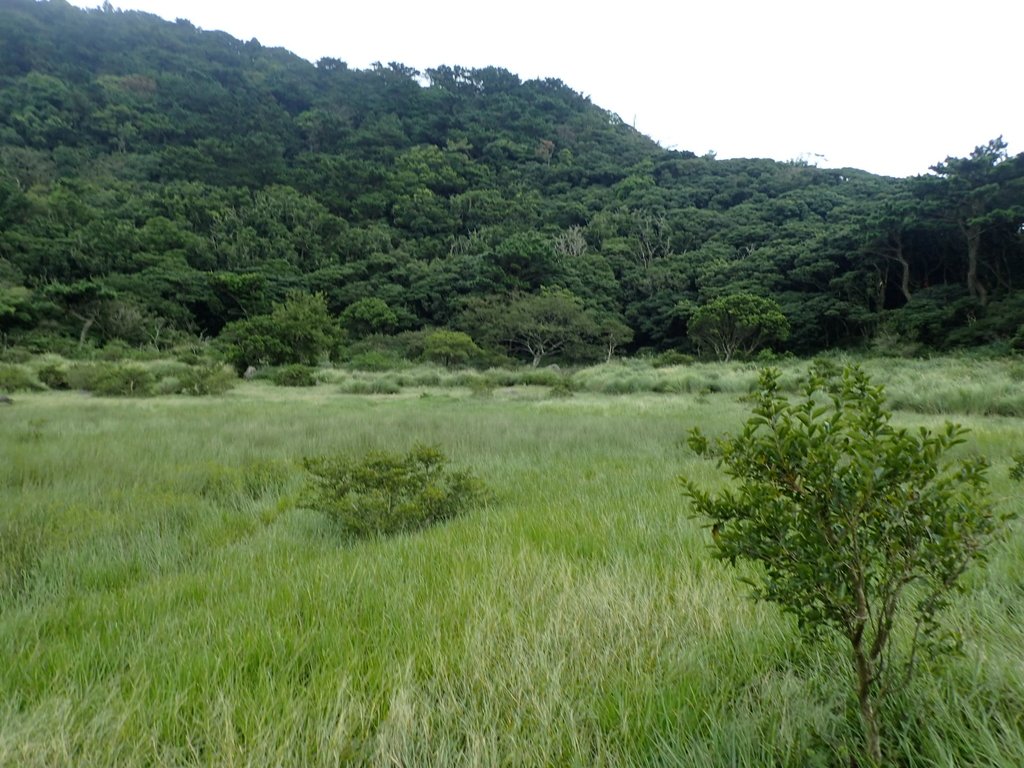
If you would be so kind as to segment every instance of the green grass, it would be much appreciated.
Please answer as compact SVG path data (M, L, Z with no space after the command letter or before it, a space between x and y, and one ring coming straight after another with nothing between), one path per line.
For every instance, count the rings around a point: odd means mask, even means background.
M860 740L843 657L800 642L794 627L770 606L752 604L732 571L708 557L707 532L688 516L675 476L683 474L716 484L717 470L684 448L687 429L698 424L710 432L736 428L749 407L738 401L756 377L753 367L709 365L659 369L656 375L693 383L677 391L611 396L606 382L653 375L650 367L601 367L575 373L583 389L570 398L551 398L541 380L524 387L501 382L486 399L470 393L471 374L422 369L403 372L398 394L344 394L346 380L372 391L377 377L363 373L302 390L251 381L220 397L117 400L64 392L20 393L0 418L0 766L673 765L847 765ZM886 717L903 765L1024 765L1024 580L1024 536L1017 526L949 617L965 631L965 656L913 684ZM417 442L439 445L455 465L481 476L493 492L490 503L448 524L396 538L351 543L332 530L324 517L296 506L303 455L408 449ZM1006 479L1011 455L1024 445L1024 421L972 403L944 400L941 408L913 407L897 416L904 423L936 425L952 407L973 432L968 446L992 457L994 492L1020 513L1022 488ZM943 391L963 376L958 360L932 366L884 361L875 365L902 397ZM1014 397L999 384L1016 370L1011 362L963 363L1000 401Z

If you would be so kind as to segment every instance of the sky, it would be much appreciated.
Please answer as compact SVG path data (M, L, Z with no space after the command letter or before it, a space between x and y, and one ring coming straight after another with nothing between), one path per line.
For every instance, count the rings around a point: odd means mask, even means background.
M1019 0L682 0L633 0L625 3L525 0L508 3L468 0L433 3L416 0L287 0L124 0L113 5L124 10L142 10L170 20L183 17L204 30L222 30L242 40L258 39L264 46L282 46L311 61L330 56L362 70L375 62L398 62L422 70L440 65L505 68L523 78L556 77L666 147L726 158L753 157L806 161L824 168L854 167L889 176L915 176L949 156L960 157L1002 134L1013 154L1024 150L1024 54L1019 37L1024 24L1024 3ZM100 2L72 2L82 7L96 7Z

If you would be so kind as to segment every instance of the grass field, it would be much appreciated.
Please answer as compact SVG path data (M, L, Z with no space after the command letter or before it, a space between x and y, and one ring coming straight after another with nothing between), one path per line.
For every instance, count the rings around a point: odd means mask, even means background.
M578 374L584 392L553 398L545 386L501 388L482 398L461 387L402 386L396 395L344 395L336 384L293 390L251 381L220 397L109 399L64 392L23 393L0 411L0 766L675 765L848 765L861 740L842 646L807 646L774 607L752 603L732 571L709 557L707 533L689 514L676 479L681 473L714 486L719 472L684 448L686 432L695 424L711 432L737 427L750 407L738 400L756 375L750 368L698 367L664 374L608 367ZM949 620L965 632L964 656L906 688L885 718L897 764L912 766L1024 766L1024 532L1017 523L986 569L973 573ZM418 441L439 445L457 466L473 470L493 491L488 504L447 525L390 539L347 542L317 513L297 506L302 456L407 448ZM1005 508L1023 512L1022 487L1006 478L1011 455L1024 449L1024 377L1013 362L885 363L868 364L890 387L901 423L936 426L949 416L973 429L966 449L991 457L993 489ZM638 375L697 377L674 393L605 394Z

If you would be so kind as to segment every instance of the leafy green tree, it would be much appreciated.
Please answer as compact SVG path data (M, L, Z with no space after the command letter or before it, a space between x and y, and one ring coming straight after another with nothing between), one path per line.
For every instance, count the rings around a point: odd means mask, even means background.
M360 299L349 306L341 313L341 320L344 327L351 334L359 338L375 334L386 333L393 330L398 320L397 315L382 298L371 297Z
M1024 221L1024 156L1009 157L1005 140L1000 137L974 149L968 158L948 158L932 168L939 180L937 192L960 231L966 246L966 285L971 296L983 305L987 304L989 291L982 279L980 270L984 259L983 239L992 229L1009 227L1011 232L1018 232ZM926 179L922 183L930 187L935 186Z
M463 365L482 355L482 351L475 343L469 335L463 332L444 329L430 332L425 338L423 356L427 359L440 363L447 367Z
M690 338L699 346L711 346L720 360L729 361L738 352L749 355L768 342L786 339L789 330L788 321L776 302L772 299L748 293L739 293L718 298L698 308L690 318L688 330Z
M512 351L528 356L534 368L546 357L570 350L593 339L596 333L596 327L592 317L585 309L581 300L569 291L562 289L544 289L538 294L516 295L509 297L496 297L472 303L461 318L461 323L476 338L486 344L503 346Z
M67 315L81 323L78 335L79 346L84 346L90 331L100 318L110 302L115 298L116 293L100 280L91 279L77 281L70 283L52 283L46 286L43 292L46 298L58 305Z
M292 292L284 302L275 304L271 313L229 323L218 338L227 359L241 372L251 365L317 364L333 347L338 333L337 321L330 315L324 295Z
M939 623L939 613L951 600L967 567L983 557L1001 522L989 498L985 463L982 459L948 460L947 451L964 441L965 430L950 423L937 434L923 428L917 434L892 426L882 390L853 365L838 375L818 367L806 379L802 400L793 403L779 391L779 371L763 371L752 416L738 435L722 439L715 448L695 429L689 443L701 455L717 454L735 486L714 496L684 480L694 511L710 521L718 556L732 564L745 559L762 565L753 593L792 614L808 637L834 633L848 640L867 756L874 766L884 759L882 713L888 696L907 681L925 648L935 657L952 648Z
M610 314L597 317L595 329L596 335L602 346L605 354L605 362L610 362L617 349L631 342L634 335L633 330L618 316Z

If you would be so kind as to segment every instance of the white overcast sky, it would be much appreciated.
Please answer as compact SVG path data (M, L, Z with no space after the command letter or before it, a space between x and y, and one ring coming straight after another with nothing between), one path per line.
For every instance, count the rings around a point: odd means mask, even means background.
M854 167L897 177L922 173L947 156L961 156L1001 134L1016 154L1024 140L1024 0L671 0L606 3L529 0L501 4L479 0L418 1L410 0L288 0L280 3L255 0L113 0L114 7L147 11L168 19L185 18L204 30L223 30L238 38L286 48L311 61L328 56L346 61L352 69L394 60L421 70L443 64L471 67L499 66L526 78L556 77L667 147L729 157L801 158L824 167ZM75 5L95 8L100 2L73 0Z

